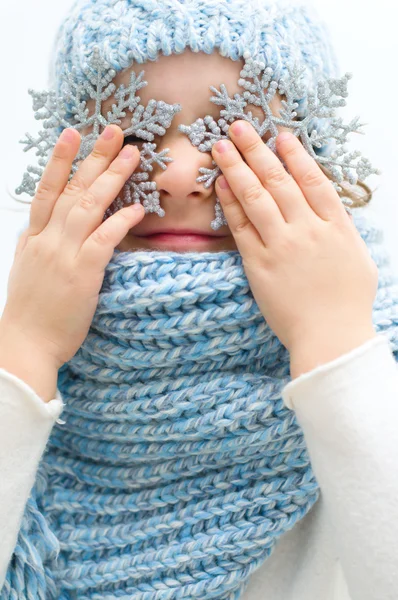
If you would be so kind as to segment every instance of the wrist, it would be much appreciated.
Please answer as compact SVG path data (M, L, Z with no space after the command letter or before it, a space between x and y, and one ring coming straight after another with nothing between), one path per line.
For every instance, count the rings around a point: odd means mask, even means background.
M340 356L346 354L377 336L377 332L372 325L361 328L348 328L341 332L335 330L332 332L323 331L319 330L311 336L307 336L294 346L290 352L290 372L292 380L303 374L308 372L319 366L332 361Z
M57 389L58 371L58 367L53 357L49 356L38 344L26 337L21 333L0 320L0 367L22 380L33 389L36 394L44 401L47 402L55 398Z

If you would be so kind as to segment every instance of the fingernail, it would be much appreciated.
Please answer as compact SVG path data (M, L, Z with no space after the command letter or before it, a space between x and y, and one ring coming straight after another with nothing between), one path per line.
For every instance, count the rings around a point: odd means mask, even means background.
M142 205L139 203L135 203L131 205L131 209L135 211L140 211L144 210Z
M281 132L277 137L278 141L281 142L292 140L295 136L290 132L288 132L284 131L286 132Z
M74 135L73 131L70 129L65 129L62 133L60 139L62 142L66 142L69 143L73 141Z
M221 140L216 143L214 147L215 147L216 151L220 153L224 153L230 150L231 150L232 146L231 142L230 142L226 140Z
M119 156L124 159L128 159L132 158L135 151L134 150L133 146L130 145L132 144L128 144L120 151Z
M230 188L228 182L224 176L220 177L219 177L217 181L221 189L226 189Z
M107 126L102 133L101 136L104 140L109 140L113 138L115 133L113 128L109 126Z
M239 136L243 134L248 131L248 124L242 120L231 125L231 129L233 134L237 136Z

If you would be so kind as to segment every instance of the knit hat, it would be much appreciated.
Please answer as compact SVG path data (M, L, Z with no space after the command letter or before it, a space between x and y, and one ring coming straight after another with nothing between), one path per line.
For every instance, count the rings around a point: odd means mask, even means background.
M84 72L96 46L100 49L102 56L117 73L136 63L142 63L156 60L160 53L166 55L183 53L185 49L210 54L217 50L223 56L238 61L247 50L254 57L274 69L274 75L278 78L285 74L287 60L296 59L307 69L302 80L306 88L313 87L320 78L338 76L338 62L331 43L328 28L310 4L304 3L298 5L290 1L244 0L76 0L60 27L55 39L49 73L51 87L60 92L61 83L66 71L74 67L76 79L84 79ZM301 99L300 106L305 107L305 99Z

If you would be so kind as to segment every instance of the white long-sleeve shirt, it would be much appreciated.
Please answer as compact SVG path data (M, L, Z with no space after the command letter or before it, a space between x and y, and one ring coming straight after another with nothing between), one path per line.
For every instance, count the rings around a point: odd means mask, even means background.
M320 366L288 383L283 390L283 400L295 413L304 433L314 472L321 489L320 499L303 519L281 537L271 555L252 576L242 600L398 600L398 369L387 337L380 334L375 338L326 364ZM59 392L49 403L44 403L26 383L3 369L0 369L0 589L3 583L9 561L15 545L24 508L35 479L37 467L54 424L62 411L62 398Z

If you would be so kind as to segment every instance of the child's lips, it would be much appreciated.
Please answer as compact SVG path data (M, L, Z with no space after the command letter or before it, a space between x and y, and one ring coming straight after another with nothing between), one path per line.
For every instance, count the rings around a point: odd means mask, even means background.
M218 237L227 237L224 235L220 235L215 233L211 233L204 231L196 229L185 229L167 228L157 229L157 230L153 229L146 232L141 233L137 234L136 233L137 237L145 237L161 235L174 235L178 236L185 235L194 235L198 236L211 238Z
M188 247L192 248L197 247L208 247L217 244L222 239L224 239L229 236L214 234L210 234L193 230L166 230L162 231L152 232L137 235L137 237L145 239L152 244L164 247L170 247L183 248Z

